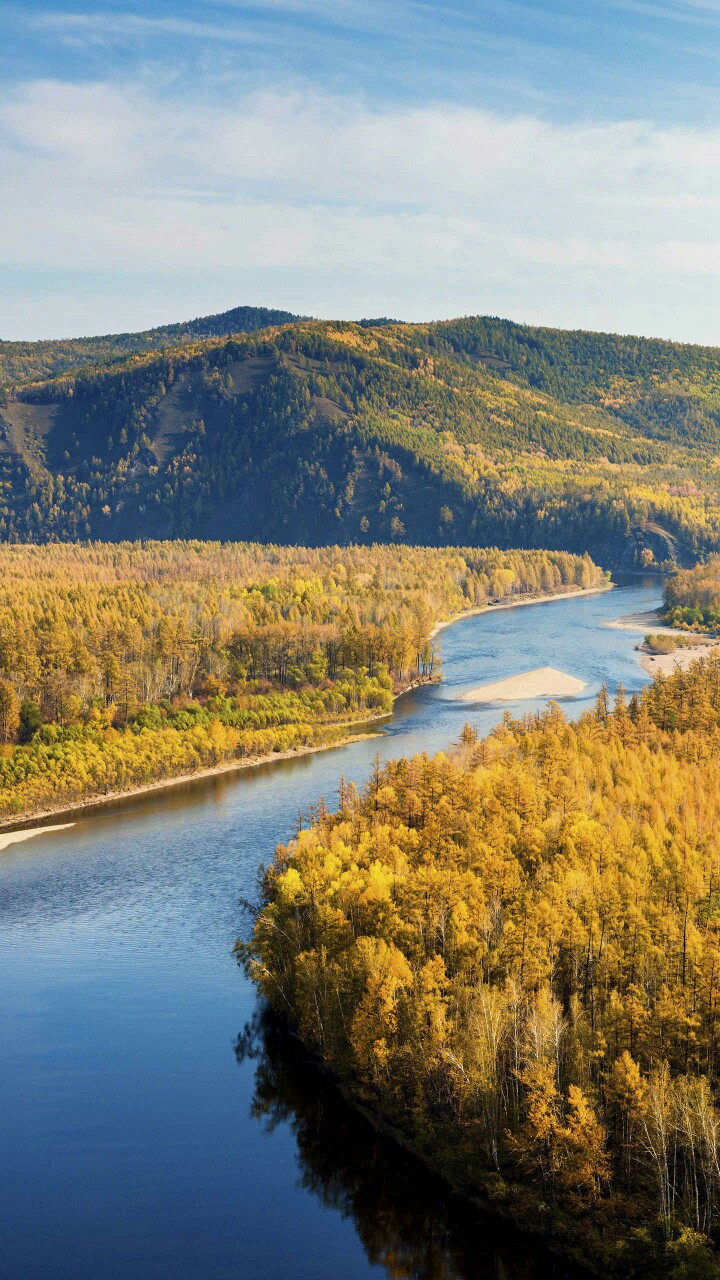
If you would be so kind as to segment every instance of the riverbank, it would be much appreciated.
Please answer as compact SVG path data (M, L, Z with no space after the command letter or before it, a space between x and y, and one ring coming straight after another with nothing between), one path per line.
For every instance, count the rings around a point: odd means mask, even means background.
M230 759L208 767L120 790L116 790L67 803L49 807L19 816L0 820L0 850L6 847L2 842L3 834L23 834L24 838L61 829L61 827L39 825L46 819L62 815L80 814L121 800L130 799L150 793L184 785L188 783L285 760L296 759L378 736L370 733L346 734L332 741L262 755L245 759ZM371 723L373 719L386 719L388 712L376 717L369 717L359 723ZM27 827L27 823L33 823L32 829Z
M638 646L639 661L646 673L653 677L659 674L669 675L676 670L685 670L696 660L720 649L718 641L708 636L693 636L693 644L683 644L667 653L654 654ZM658 610L630 614L603 624L607 628L632 632L644 635L664 636L680 641L686 640L689 634L663 624Z
M496 1170L486 1169L476 1193L468 1190L465 1179L455 1171L440 1168L432 1150L428 1150L368 1100L360 1097L347 1082L304 1045L287 1021L264 1005L254 1029L257 1037L252 1043L259 1078L264 1072L273 1082L271 1093L277 1088L285 1116L288 1105L297 1116L300 1103L298 1078L311 1079L311 1107L320 1097L324 1123L329 1124L333 1112L339 1109L370 1127L373 1134L391 1146L391 1151L383 1156L383 1167L399 1158L399 1153L417 1163L418 1169L413 1171L413 1185L420 1188L422 1178L431 1178L466 1212L477 1214L476 1227L485 1230L492 1222L510 1225L521 1233L525 1250L547 1251L549 1267L553 1258L573 1262L572 1280L587 1280L602 1273L598 1270L598 1248L591 1258L584 1225L551 1210L553 1222L549 1224L547 1206L538 1214L536 1204L529 1200L526 1187L501 1177ZM334 1115L335 1130L347 1131L347 1117ZM438 1185L432 1187L433 1205L438 1201ZM343 1149L341 1157L345 1169L349 1153ZM519 1280L515 1270L501 1273ZM282 1085L290 1083L285 1097Z
M650 633L658 635L676 636L680 633L676 629L663 624L659 610L650 610L626 615L614 620L606 621L603 626L610 629L640 633L644 635Z
M435 624L430 633L431 638L435 637L439 632L455 623L467 618L501 610L545 604L563 600L570 600L585 596L596 595L613 589L614 584L610 582L597 587L576 589L566 592L541 595L530 595L526 597L492 603L467 610L452 616Z
M555 1207L551 1208L525 1184L502 1175L490 1167L482 1169L475 1190L469 1191L465 1171L452 1157L439 1158L437 1151L422 1144L368 1100L358 1097L347 1081L332 1071L321 1059L309 1052L287 1023L278 1018L296 1056L303 1056L308 1068L317 1074L327 1089L332 1089L346 1106L363 1118L378 1134L394 1143L422 1166L427 1173L437 1178L458 1201L482 1215L511 1225L525 1236L529 1247L534 1245L556 1258L572 1264L574 1280L596 1277L603 1280L630 1280L623 1264L623 1241L612 1233L610 1219L595 1225L584 1215L579 1219ZM652 1246L638 1240L639 1248L650 1254Z
M102 794L36 810L17 816L0 820L0 853L10 842L3 842L7 834L17 834L27 839L35 835L60 830L65 826L35 825L43 824L46 819L63 815L79 814L116 802L206 779L278 762L297 759L373 738L379 734L358 732L345 734L329 741L241 759L229 759L207 767L119 790L115 789ZM328 730L350 729L355 722L359 727L387 719L393 712L382 712L375 715L366 716L357 721L341 721L328 726ZM394 695L393 705L402 697L416 689L437 682L434 678L412 681Z
M705 641L699 640L691 645L678 648L669 653L655 654L639 649L639 658L641 666L649 675L654 676L660 673L667 675L677 670L686 670L697 658L706 657L711 653L718 653L720 646L717 641L708 639Z

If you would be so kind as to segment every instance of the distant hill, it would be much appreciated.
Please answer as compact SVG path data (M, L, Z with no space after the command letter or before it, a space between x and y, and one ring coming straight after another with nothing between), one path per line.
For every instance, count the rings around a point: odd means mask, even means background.
M228 336L292 322L300 317L286 311L253 307L237 307L225 312L137 332L76 339L23 342L0 341L0 388L11 389L14 385L52 378L81 368L89 364L106 363L131 355L165 348L195 339Z
M316 544L357 541L398 541L586 549L607 565L637 566L671 559L685 564L720 546L720 350L614 335L535 328L487 317L414 325L384 319L347 323L302 320L283 314L240 307L232 312L142 334L55 344L1 344L0 361L9 388L0 407L0 538L29 540L190 536ZM41 379L38 370L54 359L53 377Z

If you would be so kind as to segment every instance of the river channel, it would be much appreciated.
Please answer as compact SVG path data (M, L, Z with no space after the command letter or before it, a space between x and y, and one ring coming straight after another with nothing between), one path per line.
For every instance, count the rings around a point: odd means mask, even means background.
M549 665L587 681L586 694L563 704L571 716L591 704L602 682L634 691L647 680L636 657L637 634L603 626L609 619L658 606L660 582L637 577L606 593L471 616L440 633L444 681L402 697L378 737L306 757L191 783L108 806L78 819L71 829L10 846L0 857L0 1271L3 1280L353 1280L384 1276L439 1280L570 1280L578 1275L510 1227L468 1212L410 1158L376 1135L308 1069L277 1045L244 1034L256 1010L255 994L232 958L232 942L248 925L238 900L257 896L257 869L321 795L333 806L340 773L362 784L375 757L445 749L468 720L486 733L503 711L461 702L463 690L534 668ZM542 704L513 704L513 712Z

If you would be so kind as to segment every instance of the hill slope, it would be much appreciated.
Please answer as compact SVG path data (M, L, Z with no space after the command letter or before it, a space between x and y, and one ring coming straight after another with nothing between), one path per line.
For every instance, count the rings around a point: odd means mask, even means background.
M469 319L425 325L300 321L231 337L206 338L208 327L228 325L227 315L156 333L175 345L147 350L148 335L129 335L147 346L121 359L18 385L0 408L0 537L13 539L171 537L211 537L311 543L392 540L588 549L607 564L636 564L665 559L688 561L720 545L720 350L647 340L525 327L493 319Z

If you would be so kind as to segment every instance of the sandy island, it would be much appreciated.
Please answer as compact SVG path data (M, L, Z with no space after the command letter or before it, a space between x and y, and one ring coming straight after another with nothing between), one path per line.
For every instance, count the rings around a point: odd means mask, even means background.
M0 852L13 844L22 842L37 836L60 831L67 830L73 827L76 823L61 824L36 827L0 834Z
M572 697L577 696L585 690L587 682L550 667L542 667L501 680L480 686L462 695L462 700L468 702L491 702L543 698Z

